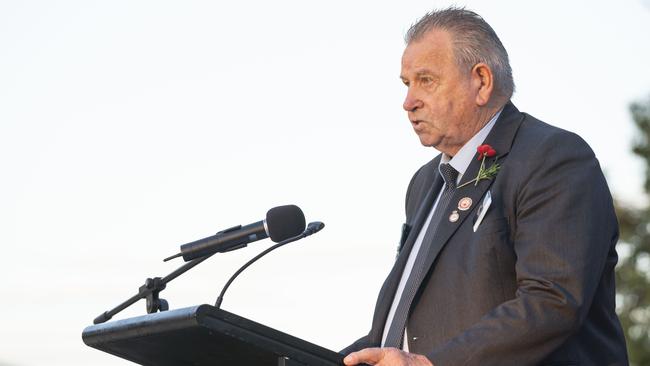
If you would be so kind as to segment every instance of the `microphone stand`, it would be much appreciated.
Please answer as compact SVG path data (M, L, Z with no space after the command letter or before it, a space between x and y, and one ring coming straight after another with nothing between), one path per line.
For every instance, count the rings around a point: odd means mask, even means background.
M165 311L169 309L168 301L159 297L159 293L166 288L166 284L210 257L217 253L213 253L209 255L189 261L164 277L147 278L144 285L139 288L138 293L114 308L101 314L93 320L93 324L98 324L103 323L109 320L115 315L141 299L146 299L146 309L147 313L154 313L158 311Z

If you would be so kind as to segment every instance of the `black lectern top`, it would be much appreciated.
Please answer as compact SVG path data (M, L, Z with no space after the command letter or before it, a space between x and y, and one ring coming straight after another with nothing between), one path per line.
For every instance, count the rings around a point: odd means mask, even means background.
M142 365L153 366L175 366L182 365L205 366L233 365L254 366L300 365L329 366L342 365L343 355L209 305L196 306L157 313L90 326L83 331L82 338L87 345Z

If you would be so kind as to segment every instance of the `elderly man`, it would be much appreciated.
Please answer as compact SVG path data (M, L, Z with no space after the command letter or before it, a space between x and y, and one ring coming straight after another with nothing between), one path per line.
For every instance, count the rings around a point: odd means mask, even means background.
M510 102L514 87L506 50L491 27L479 15L464 9L452 8L427 14L408 31L400 76L408 90L403 106L422 145L434 147L442 153L419 169L413 177L406 193L406 221L399 255L378 296L371 331L345 350L345 364L398 365L627 365L625 342L615 311L614 269L617 259L615 244L619 233L610 193L594 153L579 136L547 124L521 112Z

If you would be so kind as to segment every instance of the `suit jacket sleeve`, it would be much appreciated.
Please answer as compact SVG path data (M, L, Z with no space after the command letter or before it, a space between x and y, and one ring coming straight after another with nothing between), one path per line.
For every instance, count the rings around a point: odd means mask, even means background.
M359 339L339 352L340 353L344 355L347 355L353 352L355 352L364 349L364 348L377 347L378 345L371 342L370 338L371 337L367 335Z
M538 142L526 158L515 156L517 149L510 152L508 169L517 169L516 181L508 182L515 193L514 204L516 214L510 223L511 236L517 258L516 269L517 290L515 298L494 308L476 323L426 355L436 366L459 365L516 365L537 364L579 329L586 316L604 270L608 256L615 259L614 244L617 240L618 230L611 197L597 160L585 142L574 134L563 132Z

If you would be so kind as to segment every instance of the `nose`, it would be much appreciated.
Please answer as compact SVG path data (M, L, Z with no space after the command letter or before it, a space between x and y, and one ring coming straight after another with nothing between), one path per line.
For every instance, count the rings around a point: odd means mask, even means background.
M403 109L408 112L412 112L419 108L421 108L423 104L422 102L414 92L411 87L409 88L405 99L403 105Z

